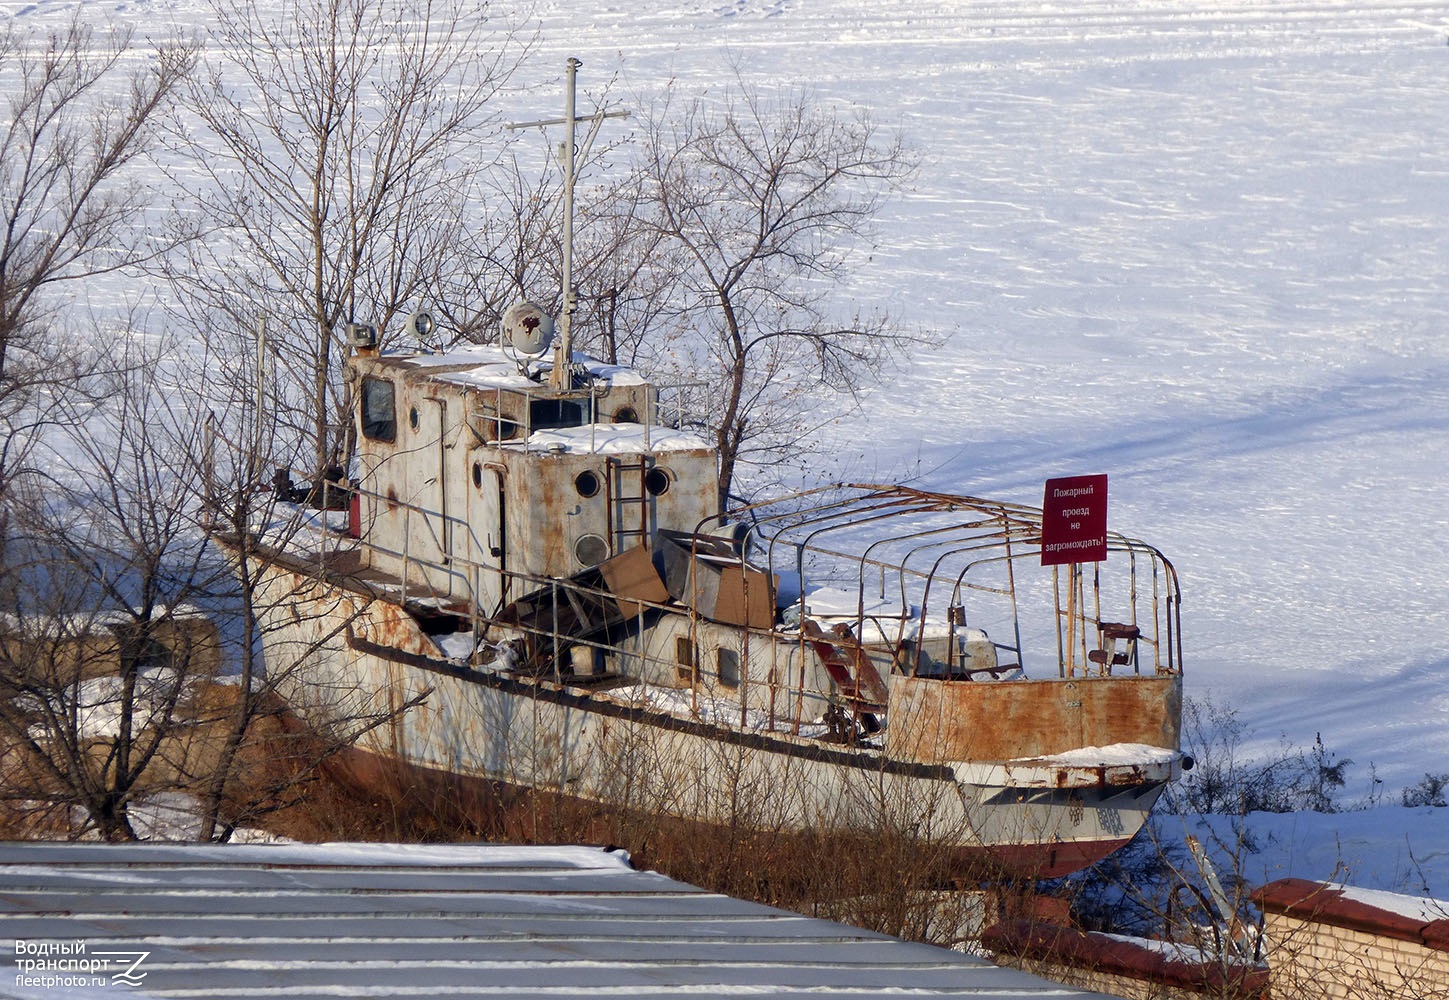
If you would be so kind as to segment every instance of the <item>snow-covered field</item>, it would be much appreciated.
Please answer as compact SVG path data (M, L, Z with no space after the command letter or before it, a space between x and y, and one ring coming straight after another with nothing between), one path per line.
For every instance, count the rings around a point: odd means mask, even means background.
M736 61L749 81L811 86L824 99L858 103L905 130L924 160L907 196L882 214L878 247L854 294L950 338L871 394L862 413L837 424L832 444L842 474L865 478L913 476L932 486L1038 503L1047 476L1108 472L1114 528L1158 543L1182 571L1188 690L1230 703L1263 748L1322 739L1337 756L1351 758L1344 804L1371 794L1371 762L1393 803L1401 786L1449 769L1449 327L1444 314L1449 278L1449 13L1442 5L1377 2L829 2L675 2L581 14L572 2L544 5L543 60L579 54L587 74L619 72L641 90L672 76L696 88L719 85ZM1363 884L1413 884L1415 870L1449 867L1449 811L1381 809L1362 817L1262 821L1262 873L1330 874L1340 858Z
M672 79L689 94L725 85L734 66L755 87L811 87L822 100L861 105L905 131L923 162L907 193L880 216L877 247L852 290L858 301L948 338L869 394L862 413L841 418L830 431L831 474L855 478L914 477L928 486L1037 503L1046 477L1105 472L1111 477L1111 527L1155 542L1181 570L1188 691L1233 705L1259 745L1323 743L1351 760L1344 804L1369 795L1371 763L1393 803L1399 788L1449 768L1449 302L1449 10L1441 3L1382 0L1101 0L967 3L962 0L541 0L526 19L540 34L521 79L541 85L509 97L521 115L557 114L563 59L578 55L586 89L617 75L616 100L646 101ZM1449 810L1380 810L1352 820L1295 820L1327 844L1341 825L1449 866ZM200 0L120 1L87 7L155 29L204 21ZM27 23L64 18L74 2L0 3L0 16ZM1301 866L1308 850L1293 848L1295 874L1329 875Z

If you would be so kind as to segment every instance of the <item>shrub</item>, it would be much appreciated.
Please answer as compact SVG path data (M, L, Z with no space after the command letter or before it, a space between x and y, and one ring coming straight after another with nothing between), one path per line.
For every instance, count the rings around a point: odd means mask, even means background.
M1402 789L1402 802L1405 807L1418 807L1422 806L1443 807L1449 806L1445 793L1449 786L1449 773L1431 774L1427 772L1418 784Z

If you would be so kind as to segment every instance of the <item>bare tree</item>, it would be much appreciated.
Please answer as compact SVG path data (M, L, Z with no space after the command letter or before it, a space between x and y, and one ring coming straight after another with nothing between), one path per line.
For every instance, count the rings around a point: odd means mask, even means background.
M154 48L135 70L125 68L134 52L130 29L97 30L77 16L54 34L20 30L12 20L0 31L0 75L7 97L0 123L0 429L0 547L4 541L8 486L51 419L29 407L46 390L78 388L92 358L57 333L57 301L50 293L61 285L90 279L146 261L166 248L147 239L135 220L151 199L134 168L152 145L159 120L194 63L194 46L181 42Z
M332 433L347 409L337 356L348 321L374 323L385 330L463 260L458 250L472 218L476 174L492 160L479 149L491 123L486 107L526 48L488 19L488 8L450 0L306 0L268 14L246 0L239 5L214 4L213 57L191 94L193 110L205 128L194 138L195 164L204 173L191 235L203 237L189 261L170 270L190 292L198 316L227 317L220 329L252 330L260 314L271 318L286 398L296 409L293 431L318 472L337 459Z
M12 499L17 555L3 568L8 580L0 666L7 697L0 701L0 731L10 744L9 767L2 777L6 798L46 804L63 812L63 829L74 829L73 810L79 810L81 829L94 829L108 841L136 837L129 809L145 785L152 791L176 787L178 763L169 750L182 735L198 683L215 679L220 670L220 644L209 618L190 602L215 589L221 567L207 561L191 522L190 483L176 471L167 443L184 446L194 424L140 382L162 369L164 356L117 358L92 391L54 400L60 432L48 439L50 475L33 472L18 479Z
M156 49L140 69L126 74L121 62L131 48L131 30L115 29L101 36L77 15L63 31L44 36L24 34L8 23L0 37L0 72L9 82L8 114L0 123L0 307L0 378L12 377L17 353L29 347L49 317L42 295L48 285L91 278L142 261L159 251L138 235L134 220L150 198L128 167L149 148L159 117L193 65L194 47L182 44Z
M278 546L303 550L330 537L309 522L318 515L279 501L271 485L272 423L252 405L258 373L247 358L206 358L212 391L203 403L190 390L199 378L175 343L158 338L118 343L116 356L89 391L54 401L63 433L48 437L47 473L31 470L17 480L11 500L15 527L12 558L0 567L0 818L6 832L129 839L148 835L135 807L170 795L183 806L188 833L202 840L227 839L236 827L290 803L322 763L392 715L360 712L322 735L289 726L279 690L314 653L353 622L345 607L318 624L316 642L291 642L282 656L269 649L268 612L289 594L260 582ZM217 424L238 435L234 449L214 439ZM208 534L225 542L221 549L207 545Z
M806 434L828 419L816 404L821 389L852 395L906 339L881 314L849 314L834 301L884 199L910 174L914 163L899 136L880 130L862 109L843 114L823 106L804 91L769 99L742 83L717 101L698 99L679 109L669 98L647 112L638 152L641 218L683 256L674 318L680 329L698 333L694 348L686 350L680 337L663 338L672 353L691 352L684 363L707 380L710 422L721 456L720 489L722 501L731 488L740 464L769 465L783 460Z
M474 179L481 189L477 200L490 206L489 212L460 237L460 247L471 265L440 276L432 300L441 322L466 341L485 343L496 339L502 314L514 302L525 298L556 314L561 302L560 187L556 170L538 169L536 164L511 152L498 158L487 173Z
M644 196L637 173L601 184L585 204L579 228L584 241L575 258L584 262L575 270L580 313L576 321L583 341L595 346L602 358L610 363L634 365L652 364L667 356L672 342L683 334L680 313L691 263L685 248L666 230L651 223L653 204Z
M210 602L230 628L223 630L227 693L193 718L208 729L210 741L189 757L188 788L197 799L198 839L228 839L238 825L258 821L305 798L321 768L372 730L393 721L417 703L409 700L383 710L373 711L359 692L348 700L356 710L334 719L324 728L302 724L287 696L316 682L314 671L325 650L356 624L360 611L356 602L338 599L313 619L286 580L295 572L301 588L311 588L334 571L329 557L338 537L327 523L327 511L279 494L273 474L286 443L271 410L255 403L272 398L270 373L255 356L239 354L208 358L209 413L190 424L201 429L198 440L188 441L174 466L194 488L192 511L226 572ZM306 623L312 638L298 639L293 626Z

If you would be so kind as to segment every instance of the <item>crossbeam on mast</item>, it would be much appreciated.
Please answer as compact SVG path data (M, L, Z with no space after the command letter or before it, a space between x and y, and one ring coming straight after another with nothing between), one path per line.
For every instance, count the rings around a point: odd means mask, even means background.
M570 57L566 64L567 82L564 117L508 125L510 130L558 125L566 126L566 140L560 144L560 158L564 173L564 215L562 281L562 311L558 325L559 335L555 346L553 367L550 377L550 387L556 389L572 389L572 319L578 303L573 284L572 254L575 188L579 147L576 136L578 122L588 122L592 125L582 148L585 156L591 147L599 126L604 119L628 117L628 110L600 110L581 119L575 114L577 70L584 64L575 57Z

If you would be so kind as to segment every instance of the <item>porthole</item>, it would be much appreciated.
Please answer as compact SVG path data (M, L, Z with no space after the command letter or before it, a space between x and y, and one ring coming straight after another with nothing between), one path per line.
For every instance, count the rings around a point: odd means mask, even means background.
M475 487L481 489L483 484L483 470L480 463L474 462L471 469L472 481Z
M416 407L411 407L409 414L409 420L410 426L415 432L418 428L420 419L418 411Z
M608 546L603 538L594 534L585 534L578 539L575 546L576 557L583 566L594 566L606 560L609 555Z
M600 478L595 472L586 470L578 475L575 480L576 490L581 497L588 498L594 497L599 493L601 486Z
M666 470L656 467L647 472L644 479L645 490L652 496L660 496L667 492L670 487L672 477Z
M629 406L624 406L617 410L614 415L614 422L619 423L640 423L637 411L633 408Z

